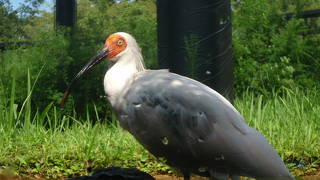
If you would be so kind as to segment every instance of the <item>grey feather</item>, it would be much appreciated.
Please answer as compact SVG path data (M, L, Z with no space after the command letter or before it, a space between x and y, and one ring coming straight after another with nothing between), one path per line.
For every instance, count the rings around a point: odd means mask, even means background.
M279 156L260 133L246 124L243 118L236 109L219 94L208 87L194 80L175 74L163 71L145 71L139 73L131 84L129 89L124 93L113 107L119 118L122 127L126 129L147 149L153 154L158 157L164 157L170 165L194 173L202 175L214 172L227 175L241 175L259 178L279 177L277 179L293 179Z

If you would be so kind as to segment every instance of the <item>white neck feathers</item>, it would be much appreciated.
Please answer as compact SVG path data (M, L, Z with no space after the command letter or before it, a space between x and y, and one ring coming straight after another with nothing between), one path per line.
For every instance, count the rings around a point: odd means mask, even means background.
M131 84L133 80L136 73L139 72L144 71L145 69L143 58L141 54L139 46L133 47L129 45L124 51L119 54L119 57L115 64L106 72L104 80L104 88L110 102L113 105L116 101L123 93L127 91Z

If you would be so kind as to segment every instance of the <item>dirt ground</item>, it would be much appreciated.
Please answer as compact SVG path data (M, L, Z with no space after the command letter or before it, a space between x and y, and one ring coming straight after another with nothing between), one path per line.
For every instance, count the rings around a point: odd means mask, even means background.
M14 177L10 177L0 174L0 180L46 180L40 177L35 176L35 177L24 178ZM183 177L174 176L170 175L154 175L153 178L154 176L156 180L183 180ZM314 175L306 176L299 178L299 180L320 180L320 172L318 172L318 173ZM208 178L197 176L193 176L192 175L191 180L208 180ZM251 180L248 178L244 178L244 180ZM57 179L60 180L64 180L63 178L61 179Z
M183 177L172 176L166 175L158 175L154 176L156 179L157 180L183 180ZM302 177L302 179L300 180L320 180L320 171L318 175L308 176ZM208 180L208 178L206 178L198 176L192 176L191 180Z

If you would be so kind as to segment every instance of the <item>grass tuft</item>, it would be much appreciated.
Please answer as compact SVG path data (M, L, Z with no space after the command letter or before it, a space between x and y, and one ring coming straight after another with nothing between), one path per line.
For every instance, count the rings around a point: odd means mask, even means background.
M293 90L285 89L283 94L274 93L272 97L266 98L262 96L255 97L252 93L248 92L243 94L243 96L237 99L235 103L237 108L244 117L250 126L255 128L261 132L281 156L290 168L301 171L303 171L298 173L307 173L319 169L320 161L320 101L319 103L320 94L316 91L304 92L298 89Z

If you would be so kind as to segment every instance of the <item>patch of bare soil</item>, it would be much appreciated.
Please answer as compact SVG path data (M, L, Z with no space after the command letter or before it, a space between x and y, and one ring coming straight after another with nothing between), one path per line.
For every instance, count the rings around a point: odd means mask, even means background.
M183 180L183 177L174 176L166 175L158 175L154 176L156 179L157 180ZM304 176L298 179L301 180L320 180L320 171L319 174L314 175L310 176ZM208 180L208 178L197 176L193 176L192 175L191 180ZM240 178L243 180L252 180L252 178Z
M317 172L312 175L306 176L305 177L304 175L303 180L320 180L320 171Z
M19 177L15 177L6 175L0 174L0 180L46 180L40 176L34 175L36 176L24 178ZM157 180L183 180L183 177L179 176L169 175L154 175L153 177ZM301 180L320 180L320 172L317 173L313 175L308 176L304 176L298 179ZM197 176L193 176L192 175L191 180L208 180L208 178ZM245 178L240 178L243 180L251 180L253 179ZM60 179L55 179L58 180L65 180L62 178Z

